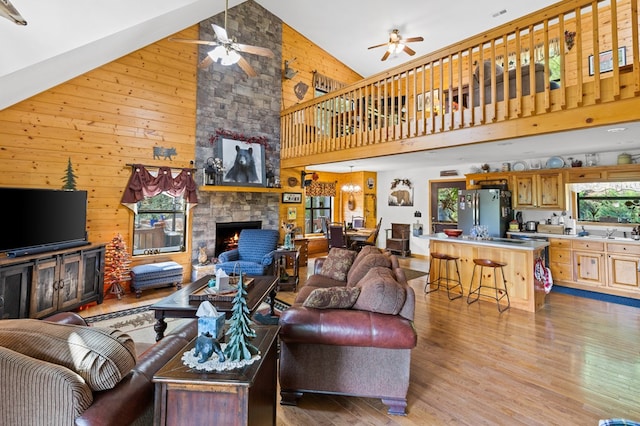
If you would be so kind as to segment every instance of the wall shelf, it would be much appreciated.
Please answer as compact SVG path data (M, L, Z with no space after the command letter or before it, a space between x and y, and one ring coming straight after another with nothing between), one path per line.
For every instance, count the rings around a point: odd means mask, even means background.
M267 193L282 193L283 188L256 187L248 186L229 186L207 185L197 187L199 191L212 192L244 192Z

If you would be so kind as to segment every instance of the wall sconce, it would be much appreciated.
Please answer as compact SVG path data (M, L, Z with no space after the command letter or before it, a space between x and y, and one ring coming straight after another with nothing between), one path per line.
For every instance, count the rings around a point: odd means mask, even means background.
M301 187L303 188L307 187L311 185L312 181L315 181L319 179L319 175L315 172L307 172L303 170L302 172L301 170ZM311 179L308 179L305 177L309 175L311 175Z
M289 67L290 64L294 62L297 59L295 58L290 61L285 60L284 77L286 79L291 79L296 75L298 71L296 71Z

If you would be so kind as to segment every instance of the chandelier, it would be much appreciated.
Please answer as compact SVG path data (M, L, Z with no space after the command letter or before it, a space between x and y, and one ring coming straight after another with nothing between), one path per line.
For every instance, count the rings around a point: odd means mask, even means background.
M360 192L362 188L358 185L351 182L342 186L342 191L344 192L353 193ZM351 166L351 172L349 173L353 173L353 166Z

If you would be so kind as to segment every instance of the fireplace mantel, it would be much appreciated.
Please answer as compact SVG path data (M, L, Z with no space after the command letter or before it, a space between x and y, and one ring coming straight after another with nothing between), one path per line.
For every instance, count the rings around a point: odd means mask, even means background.
M198 190L202 191L211 192L253 192L276 193L283 193L283 188L254 187L246 186L229 186L209 185L204 186L199 186Z

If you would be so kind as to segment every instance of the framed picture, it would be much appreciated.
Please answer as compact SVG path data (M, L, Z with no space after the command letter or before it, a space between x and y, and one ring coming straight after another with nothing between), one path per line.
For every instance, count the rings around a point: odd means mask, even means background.
M224 168L220 185L243 186L266 186L265 150L262 145L255 143L251 143L230 139L222 139L218 145L218 157L221 158Z
M608 72L613 70L613 55L612 50L608 50L599 54L600 73ZM618 66L620 67L626 65L626 47L618 47ZM594 55L589 55L588 59L589 75L591 76L595 74L594 65Z
M301 203L302 199L302 193L284 192L282 194L282 203Z
M426 92L417 95L417 111L421 111L425 110L429 112L432 110L433 103L431 95L432 95L431 91ZM433 89L433 99L439 99L439 89Z

